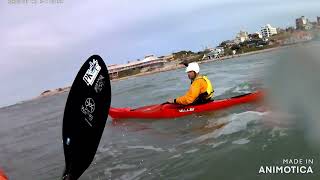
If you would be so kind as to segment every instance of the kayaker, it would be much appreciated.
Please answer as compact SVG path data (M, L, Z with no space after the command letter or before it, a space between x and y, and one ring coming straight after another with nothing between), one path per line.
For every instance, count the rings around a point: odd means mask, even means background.
M214 94L214 90L210 80L209 80L207 76L201 75L199 74L200 70L198 63L194 62L190 63L189 63L186 69L186 71L188 75L188 77L191 81L191 85L189 89L184 96L179 97L175 99L170 98L168 99L168 103L174 103L183 105L198 104L202 104L207 102L211 100Z

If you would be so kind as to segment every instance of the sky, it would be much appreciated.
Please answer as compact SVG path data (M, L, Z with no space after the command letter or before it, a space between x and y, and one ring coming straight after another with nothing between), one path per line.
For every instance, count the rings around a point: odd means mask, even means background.
M1 86L0 95L0 107L9 105L35 97L45 90L68 86L71 84L83 62L93 54L99 54L107 64L122 64L132 60L141 59L146 55L153 54L157 56L167 55L180 50L200 51L207 46L215 47L223 40L233 39L240 30L251 32L260 31L260 27L266 24L270 24L275 27L282 27L295 26L295 18L303 15L313 21L320 15L320 0L283 0L279 1L273 0L266 1L246 0L152 0L138 0L134 1L126 0L100 1L96 0L78 1L65 0L61 3L40 3L40 0L32 0L38 3L32 4L30 0L26 3L12 3L14 0L0 1L0 64L1 68L0 75Z

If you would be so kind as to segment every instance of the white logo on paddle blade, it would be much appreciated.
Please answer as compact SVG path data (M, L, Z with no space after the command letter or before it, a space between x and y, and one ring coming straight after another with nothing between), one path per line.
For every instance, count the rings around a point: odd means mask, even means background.
M95 104L93 99L91 98L87 98L85 102L86 109L90 112L88 113L93 113L95 109Z
M101 69L101 66L99 66L98 61L94 59L92 62L89 62L90 66L83 78L83 79L89 87L90 86L94 83L94 82L97 76Z
M87 98L85 101L84 105L81 106L81 110L82 112L85 116L85 120L89 125L90 126L92 127L93 116L92 114L95 110L95 103L93 99L91 98Z
M99 78L98 78L94 88L96 92L97 93L101 92L105 84L105 81L103 76L101 75L100 74Z

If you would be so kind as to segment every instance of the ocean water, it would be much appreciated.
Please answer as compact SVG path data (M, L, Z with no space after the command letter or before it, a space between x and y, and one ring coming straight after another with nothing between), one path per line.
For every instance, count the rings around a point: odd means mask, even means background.
M319 149L308 138L307 129L300 127L303 122L309 123L304 116L298 117L281 112L277 112L261 103L253 105L249 103L214 112L208 112L175 119L149 121L136 119L112 123L112 119L109 117L94 161L80 179L84 180L89 179L101 180L110 179L219 179L231 180L236 179L242 180L297 179L319 179ZM0 166L12 180L34 180L59 179L64 169L64 159L62 141L62 123L64 107L68 93L58 95L25 102L6 107L0 109ZM276 66L282 53L288 49L282 49L275 51L221 61L217 61L200 65L202 74L206 74L214 85L216 98L220 98L247 93L262 88L268 88L268 78L269 70ZM137 107L145 105L165 102L170 97L174 97L184 94L190 83L183 69L171 71L140 77L135 77L112 83L112 107ZM314 172L309 174L295 173L259 173L261 166L288 166L282 162L286 159L302 159L304 163L295 166L310 166ZM319 42L305 45L320 47ZM314 162L305 163L308 159Z

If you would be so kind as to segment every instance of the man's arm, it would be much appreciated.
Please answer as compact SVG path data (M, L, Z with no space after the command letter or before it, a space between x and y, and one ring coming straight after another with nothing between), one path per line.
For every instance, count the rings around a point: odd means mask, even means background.
M184 96L179 97L174 100L174 102L178 104L187 105L193 103L200 94L201 92L201 83L202 83L200 79L198 80L197 80L192 84L187 92Z

